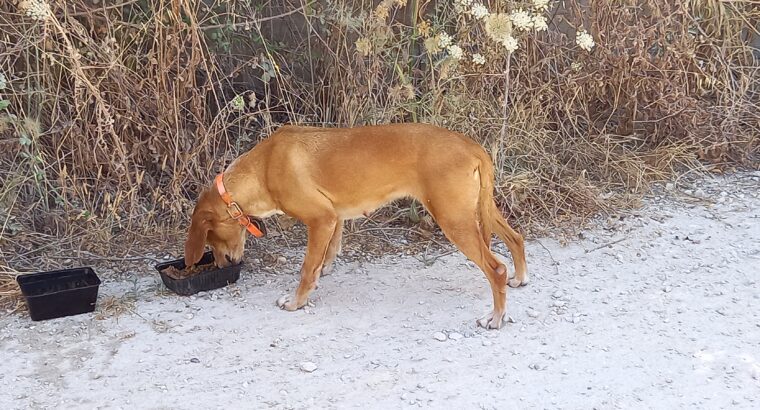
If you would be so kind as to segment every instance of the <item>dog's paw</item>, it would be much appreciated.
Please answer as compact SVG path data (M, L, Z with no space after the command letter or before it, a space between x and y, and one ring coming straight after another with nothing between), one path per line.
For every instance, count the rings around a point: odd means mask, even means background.
M504 321L505 314L504 312L500 313L496 313L492 311L492 312L484 316L477 320L477 325L486 329L500 329Z
M297 303L293 301L293 296L286 294L276 300L276 305L282 309L288 311L293 311L297 310L301 307Z
M321 275L319 276L327 276L333 273L334 271L335 265L334 263L330 263L323 267L321 271Z
M527 273L523 275L522 279L517 278L514 272L513 271L510 275L508 282L508 285L513 288L517 288L518 287L527 285L529 281L527 274Z

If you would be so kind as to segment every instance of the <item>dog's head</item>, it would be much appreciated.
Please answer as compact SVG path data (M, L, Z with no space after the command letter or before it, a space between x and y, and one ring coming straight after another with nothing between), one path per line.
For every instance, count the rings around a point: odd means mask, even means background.
M210 246L213 252L216 266L223 267L239 263L243 257L246 235L246 229L227 213L227 207L217 192L210 187L202 192L193 212L187 239L185 243L185 265L190 266L196 263L202 258L206 243Z

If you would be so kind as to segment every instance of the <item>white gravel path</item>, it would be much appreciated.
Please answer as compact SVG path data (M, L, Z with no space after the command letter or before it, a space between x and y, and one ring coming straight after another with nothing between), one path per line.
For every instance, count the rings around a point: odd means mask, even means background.
M271 276L246 270L236 285L186 299L164 292L156 276L141 274L136 282L104 280L99 300L136 298L129 313L86 315L34 323L24 314L0 316L0 409L53 408L364 408L508 408L591 409L619 408L760 409L760 174L744 174L696 182L699 188L668 187L667 196L649 199L643 208L620 217L601 219L566 247L549 237L527 242L531 285L508 293L508 314L514 320L499 331L476 329L474 320L489 309L490 291L482 273L458 253L442 257L428 267L413 256L387 256L368 264L341 263L332 275L322 279L310 308L292 314L278 310L273 301L295 286L298 257L293 255L286 274Z

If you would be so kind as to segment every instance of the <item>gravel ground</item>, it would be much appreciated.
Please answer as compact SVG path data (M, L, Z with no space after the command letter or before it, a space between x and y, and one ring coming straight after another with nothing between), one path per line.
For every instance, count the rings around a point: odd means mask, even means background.
M0 316L0 386L0 408L383 408L745 408L760 408L760 172L664 186L637 211L597 220L566 245L548 237L532 239L526 244L531 284L508 293L510 323L497 332L476 328L475 319L490 309L491 297L484 275L458 252L431 260L395 253L367 262L340 262L333 275L323 278L308 308L292 314L277 309L273 301L296 286L300 250L276 261L282 274L264 274L248 265L236 285L186 298L169 294L149 268L130 277L105 273L96 313L33 323L25 313Z

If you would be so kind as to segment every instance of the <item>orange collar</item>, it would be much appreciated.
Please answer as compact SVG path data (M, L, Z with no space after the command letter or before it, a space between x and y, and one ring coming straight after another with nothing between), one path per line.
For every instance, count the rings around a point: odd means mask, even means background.
M247 231L258 238L265 236L254 223L253 224L247 215L245 215L240 207L236 202L232 200L232 196L226 190L223 183L223 173L219 173L214 180L219 194L224 202L227 206L227 212L232 218L237 220L239 224L246 228Z

